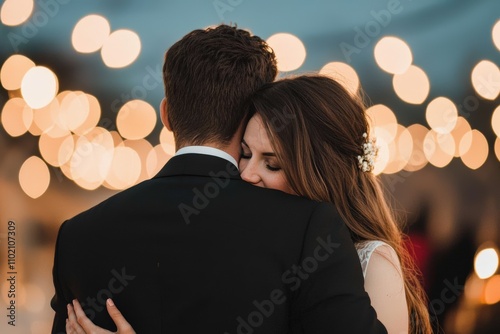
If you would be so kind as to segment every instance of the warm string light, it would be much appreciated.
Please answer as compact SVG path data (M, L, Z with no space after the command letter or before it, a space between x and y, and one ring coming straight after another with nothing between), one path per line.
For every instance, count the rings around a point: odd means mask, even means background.
M0 12L0 20L4 25L11 26L17 26L22 24L28 20L32 14L34 7L34 0L5 0L1 7Z
M499 263L499 257L498 250L494 247L480 247L481 250L476 253L474 261L474 269L477 276L481 279L486 279L494 275L498 269Z
M500 82L500 70L497 65L492 62L488 60L482 60L474 67L471 74L471 78L472 84L477 94L485 99L490 100L495 100L500 92L500 85L497 83Z
M349 65L342 62L330 62L323 66L319 72L321 74L328 76L344 85L349 92L353 95L357 94L359 88L360 82L359 78L355 70Z
M73 30L72 35L72 44L75 50L81 53L91 53L100 50L107 38L109 37L111 30L110 24L106 18L102 16L93 14L84 17L78 21Z
M374 49L374 55L376 62L382 70L392 74L402 74L406 72L412 63L413 59L412 53L410 48L405 41L399 38L391 36L387 36L378 41Z
M287 33L278 33L269 37L267 40L268 45L273 49L276 55L278 68L279 71L284 72L292 71L298 69L304 63L306 56L306 49L302 41L294 35Z
M430 83L427 74L420 68L412 64L404 73L394 75L393 80L393 86L394 90L400 99L409 104L422 104L426 99L430 91Z
M122 30L118 30L111 33L102 46L101 53L102 58L105 65L111 68L123 68L133 63L139 56L141 49L141 42L139 37L134 31L123 29Z
M111 32L111 27L108 20L101 15L91 14L80 19L76 24L72 33L72 45L77 52L84 53L92 53L100 50L102 59L105 65L111 68L122 68L131 65L138 57L141 51L141 41L139 35L135 32L129 29L121 29Z
M127 102L118 113L116 121L118 132L96 128L101 116L100 104L96 97L81 91L63 91L58 94L58 78L48 67L38 66L24 55L13 55L6 60L0 69L0 80L4 89L21 92L4 104L2 112L2 124L9 135L20 136L28 132L35 136L40 136L39 145L42 158L50 165L61 168L64 174L85 189L94 189L103 185L112 189L123 189L154 175L176 151L172 133L163 128L160 134L160 144L154 146L145 139L156 127L157 117L154 108L145 101L135 100ZM445 167L455 157L460 157L467 168L476 169L483 165L488 155L487 140L481 132L472 129L465 118L459 117L454 102L445 97L437 97L428 103L425 114L429 129L419 124L412 125L407 128L399 124L393 111L385 105L376 105L367 109L367 115L372 120L370 136L376 138L379 151L374 173L392 174L402 170L415 171L430 163L437 167ZM124 67L132 63L140 53L140 38L132 31L123 29L112 32L108 20L102 16L93 14L84 17L75 25L72 35L72 45L80 53L100 52L106 65L115 68ZM412 64L413 58L410 47L400 38L389 36L383 38L376 44L374 54L376 62L385 71L392 74L395 93L405 102L411 104L421 104L428 98L430 87L429 80L424 70ZM271 36L267 41L275 50L280 71L292 71L303 65L306 55L306 50L301 40L292 34L280 33ZM494 99L498 94L497 87L487 87L488 74L494 79L499 75L498 66L484 59L472 69L471 80L475 90L485 99ZM338 80L355 96L358 92L360 84L356 69L342 62L331 62L324 65L319 72ZM500 106L492 112L491 125L496 135L500 133ZM127 171L115 170L122 160L132 160ZM492 30L493 42L497 41L499 26L498 22ZM500 161L500 145L498 138L495 142L495 153ZM7 0L2 6L8 9Z

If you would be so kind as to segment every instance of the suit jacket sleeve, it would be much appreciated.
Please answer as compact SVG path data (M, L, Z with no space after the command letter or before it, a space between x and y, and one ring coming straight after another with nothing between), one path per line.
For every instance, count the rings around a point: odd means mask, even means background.
M64 224L60 227L56 243L55 252L53 271L53 280L55 291L55 293L51 301L51 308L55 311L55 315L52 330L52 334L66 333L65 327L65 323L68 316L67 311L67 305L70 301L65 299L63 291L62 283L60 279L60 270L58 262L59 262L61 254L60 245L60 241Z
M295 301L292 305L292 322L296 322L292 327L296 333L357 333L361 334L378 333L387 333L385 327L377 320L375 310L371 307L368 295L364 289L364 281L359 259L348 230L333 205L325 203L319 203L312 214L305 237L300 266L296 271L294 284L290 289L295 291Z

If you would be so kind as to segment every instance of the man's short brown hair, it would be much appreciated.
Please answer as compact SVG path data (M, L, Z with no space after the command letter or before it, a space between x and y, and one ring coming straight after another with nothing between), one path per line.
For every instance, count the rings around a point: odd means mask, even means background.
M243 107L247 99L261 86L275 79L277 72L276 59L274 53L264 40L236 27L225 25L220 25L214 28L194 30L177 42L166 52L163 70L168 118L178 146L188 143L192 145L201 145L208 142L228 144L247 115Z

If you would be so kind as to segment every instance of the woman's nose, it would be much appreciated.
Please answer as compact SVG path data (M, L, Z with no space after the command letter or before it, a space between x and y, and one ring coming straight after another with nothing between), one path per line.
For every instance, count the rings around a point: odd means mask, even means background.
M257 171L257 167L255 162L250 159L241 167L241 178L245 181L254 184L260 183L261 179Z

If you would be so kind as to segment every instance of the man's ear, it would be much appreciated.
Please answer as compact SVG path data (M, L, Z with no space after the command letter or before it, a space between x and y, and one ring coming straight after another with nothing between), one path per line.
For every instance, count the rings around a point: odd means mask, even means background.
M166 98L163 98L160 104L160 114L162 122L167 129L167 130L172 131L172 129L168 118L168 114L166 102Z

